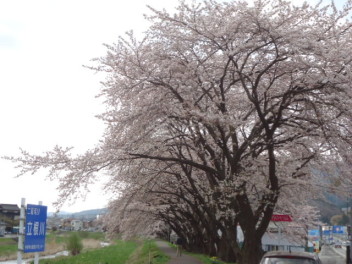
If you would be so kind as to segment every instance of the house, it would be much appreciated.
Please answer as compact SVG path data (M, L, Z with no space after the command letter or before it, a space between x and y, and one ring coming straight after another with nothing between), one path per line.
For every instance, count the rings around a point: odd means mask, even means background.
M269 225L267 232L265 232L262 238L262 247L263 251L274 251L278 250L283 251L300 252L309 251L313 252L314 246L312 242L308 240L308 248L306 248L305 241L298 237L294 237L288 234L282 230L280 231L277 226L277 225L272 222ZM237 238L239 243L243 242L244 238L243 233L240 227L241 226L237 226Z
M0 221L4 223L5 223L5 232L12 232L14 226L18 226L19 222L20 212L20 208L15 204L0 204Z
M20 208L16 205L18 204L0 204L0 215L3 216L4 216L12 220L18 220L20 215Z
M66 231L70 231L72 230L72 226L71 221L74 219L70 218L63 218L65 219L60 219L61 223L59 227L62 230Z
M267 232L263 235L262 240L262 246L264 251L274 251L278 250L282 251L301 252L307 251L306 250L305 243L304 241L298 242L299 241L294 241L291 237L284 233L269 233ZM308 249L312 249L309 251L313 251L313 243L309 241L308 242Z
M75 219L71 221L71 224L72 230L77 231L82 230L83 226L83 221L76 219Z
M56 215L54 215L52 216L47 218L47 229L56 230L58 230L62 224L61 218Z

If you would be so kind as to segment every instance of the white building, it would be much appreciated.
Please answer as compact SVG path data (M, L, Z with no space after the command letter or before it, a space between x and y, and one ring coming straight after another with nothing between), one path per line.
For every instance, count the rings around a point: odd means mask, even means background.
M262 249L265 251L274 251L278 250L283 251L300 252L304 252L306 250L305 245L305 241L300 240L302 239L296 239L296 241L291 237L289 236L284 232L279 232L277 229L275 233L274 227L272 229L273 232L265 232L265 233L262 238ZM239 243L243 242L244 238L243 233L240 227L241 226L237 226L237 238ZM314 244L309 241L308 242L308 248L309 248L313 249L313 245ZM269 225L273 227L273 225L274 224ZM300 241L302 242L296 242L299 241Z
M80 220L75 219L71 221L71 224L72 230L77 231L82 230L83 226L83 222Z

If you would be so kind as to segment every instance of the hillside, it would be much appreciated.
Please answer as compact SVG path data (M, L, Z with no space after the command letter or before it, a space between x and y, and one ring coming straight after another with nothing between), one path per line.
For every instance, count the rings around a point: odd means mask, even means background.
M73 212L75 213L69 212L60 212L56 213L50 212L48 213L48 217L54 217L54 216L62 218L67 218L86 219L94 219L99 215L103 215L107 213L107 208L103 208L99 209L96 209L86 210L78 212Z

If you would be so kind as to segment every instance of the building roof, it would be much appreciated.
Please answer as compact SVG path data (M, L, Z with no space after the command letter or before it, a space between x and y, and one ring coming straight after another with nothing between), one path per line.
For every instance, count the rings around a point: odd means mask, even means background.
M17 204L0 204L0 210L13 211L19 211L20 209Z

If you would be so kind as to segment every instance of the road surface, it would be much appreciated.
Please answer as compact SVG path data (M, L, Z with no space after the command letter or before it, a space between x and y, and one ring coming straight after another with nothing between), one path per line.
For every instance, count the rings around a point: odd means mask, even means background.
M319 256L323 264L346 264L345 253L346 255L346 247L342 247L340 250L339 248L335 249L333 245L332 246L324 245L319 255Z

